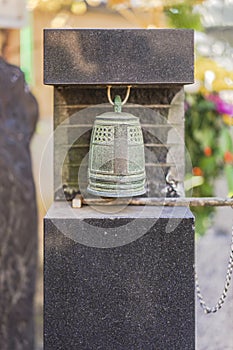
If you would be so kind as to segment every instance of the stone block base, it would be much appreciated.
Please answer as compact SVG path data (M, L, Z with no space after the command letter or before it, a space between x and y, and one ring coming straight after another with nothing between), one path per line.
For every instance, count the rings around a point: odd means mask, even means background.
M194 254L194 219L189 209L181 207L171 208L149 207L136 207L130 206L126 208L104 207L73 209L66 202L55 202L45 218L45 268L44 345L46 350L98 350L195 350L195 315Z

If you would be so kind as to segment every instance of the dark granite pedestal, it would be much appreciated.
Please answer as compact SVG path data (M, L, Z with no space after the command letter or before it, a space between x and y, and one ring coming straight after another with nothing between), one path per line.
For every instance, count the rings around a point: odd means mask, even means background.
M181 207L171 208L149 207L104 208L100 207L92 208L72 209L66 202L55 202L45 218L45 291L44 322L45 350L93 350L169 350L195 350L195 332L194 261L194 219L189 209Z
M0 57L0 350L34 350L34 314L33 310L35 289L37 258L37 214L35 188L33 179L30 149L30 142L33 135L38 117L38 105L35 97L31 94L25 81L24 75L20 68L10 64Z

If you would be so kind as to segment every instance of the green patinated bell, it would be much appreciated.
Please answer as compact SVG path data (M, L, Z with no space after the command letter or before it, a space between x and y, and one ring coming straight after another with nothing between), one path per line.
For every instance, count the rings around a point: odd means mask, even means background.
M126 197L137 196L145 193L145 161L143 137L139 119L131 114L121 112L122 105L120 97L116 95L114 106L114 112L108 112L97 116L93 127L91 139L89 155L88 180L89 181L87 191L92 194L103 197Z

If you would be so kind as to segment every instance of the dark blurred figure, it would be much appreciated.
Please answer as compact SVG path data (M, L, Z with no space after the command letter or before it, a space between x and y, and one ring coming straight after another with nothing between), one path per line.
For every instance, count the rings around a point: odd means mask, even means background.
M0 350L33 350L34 346L33 297L34 299L37 258L37 215L35 193L32 171L29 145L38 117L38 106L36 100L29 91L24 79L24 75L18 67L8 64L0 55Z

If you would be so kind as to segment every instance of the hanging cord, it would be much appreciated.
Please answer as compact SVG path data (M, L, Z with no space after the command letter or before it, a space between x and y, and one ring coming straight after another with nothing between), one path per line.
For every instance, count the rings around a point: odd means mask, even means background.
M107 88L107 92L108 100L111 105L114 105L114 103L111 97L111 90L112 86L110 85L108 85ZM125 105L128 100L128 99L130 95L131 85L127 86L127 92L125 98L122 102L121 104L122 106Z
M206 314L212 313L216 313L221 308L224 303L227 296L227 292L228 292L231 280L233 269L233 225L232 228L231 245L231 249L229 261L227 270L225 282L224 289L217 303L214 307L211 307L207 306L205 302L201 293L200 287L196 270L195 271L195 280L197 296L199 300L200 305Z

